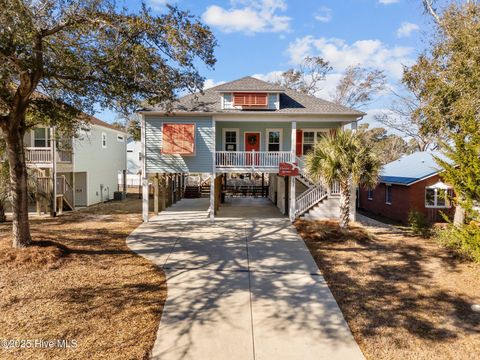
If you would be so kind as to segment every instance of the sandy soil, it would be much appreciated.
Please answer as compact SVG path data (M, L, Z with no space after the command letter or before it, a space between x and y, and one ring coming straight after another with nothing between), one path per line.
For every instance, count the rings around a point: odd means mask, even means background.
M163 272L129 250L125 244L125 239L132 230L140 224L140 199L129 199L122 202L113 202L92 207L55 218L36 218L31 221L32 233L35 240L35 245L23 250L10 249L10 223L0 224L0 340L32 340L37 342L10 342L11 349L0 346L0 359L146 359L154 341L166 295L166 284ZM64 343L47 344L51 340L68 340ZM29 348L17 348L22 345Z

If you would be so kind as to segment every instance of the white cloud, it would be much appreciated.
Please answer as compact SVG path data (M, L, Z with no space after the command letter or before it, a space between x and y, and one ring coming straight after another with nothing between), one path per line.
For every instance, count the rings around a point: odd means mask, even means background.
M290 17L278 15L277 11L286 11L287 7L285 0L240 0L236 1L232 0L230 8L228 9L215 5L209 6L202 15L202 19L209 25L213 27L217 27L224 32L243 32L249 34L253 34L259 32L278 32L289 31L290 27Z
M314 15L314 18L318 21L326 23L331 21L332 17L332 9L324 6L319 9L319 12Z
M215 80L211 79L207 79L204 81L204 85L203 90L205 90L221 84L225 83L225 81L220 81L216 82Z
M387 5L397 3L401 0L379 0L377 1L381 4Z
M286 52L290 58L290 62L295 65L299 64L307 56L319 56L328 61L329 61L335 72L341 72L349 66L360 65L364 67L371 67L383 70L391 77L397 79L401 77L403 73L403 65L409 65L413 63L412 55L413 49L409 47L403 47L399 46L389 47L379 40L360 40L350 44L340 39L315 38L312 36L306 36L302 38L298 38L288 46Z
M418 31L420 29L418 25L413 23L405 22L403 22L397 31L397 36L398 38L409 37L414 31Z

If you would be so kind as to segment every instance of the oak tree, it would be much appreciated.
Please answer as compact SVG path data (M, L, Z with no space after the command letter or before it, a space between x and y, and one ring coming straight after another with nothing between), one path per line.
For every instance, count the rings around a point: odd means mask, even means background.
M141 102L154 103L167 103L174 99L177 90L192 91L202 88L203 80L197 66L202 63L211 68L215 62L213 51L216 43L211 31L192 15L175 7L167 6L166 11L159 15L154 15L143 2L138 11L132 12L124 8L119 8L114 0L0 0L0 130L5 141L10 172L11 198L13 213L13 246L24 247L31 242L28 218L27 177L24 148L24 135L33 122L39 121L62 128L73 128L83 121L81 112L91 113L98 107L129 113L133 112Z

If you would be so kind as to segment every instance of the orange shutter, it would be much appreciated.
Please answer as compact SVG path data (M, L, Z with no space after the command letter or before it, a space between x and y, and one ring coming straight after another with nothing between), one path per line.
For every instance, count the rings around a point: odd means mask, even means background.
M161 149L162 154L170 154L193 155L195 151L195 124L178 124L164 123L163 126L162 151Z
M234 102L234 106L266 106L268 105L267 94L265 93L235 93L233 94Z

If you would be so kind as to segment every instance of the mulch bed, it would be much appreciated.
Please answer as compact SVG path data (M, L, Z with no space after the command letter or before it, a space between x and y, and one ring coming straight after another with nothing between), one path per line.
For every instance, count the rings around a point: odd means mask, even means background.
M390 230L353 225L349 232L341 232L335 222L311 222L300 220L295 224L319 266L350 327L355 338L367 359L478 359L480 348L480 313L472 312L471 305L480 303L480 266L457 258L432 240L412 236L401 230Z
M0 347L0 359L147 359L154 342L166 294L166 284L163 272L148 261L130 251L125 243L125 239L141 222L141 202L137 199L129 199L122 202L114 202L96 206L55 218L38 218L31 221L32 234L35 241L33 246L20 250L10 248L10 237L11 223L0 224L0 339L25 340L37 340L37 347L7 349ZM39 343L39 340L67 340L69 347L65 348ZM25 347L33 343L22 342Z

